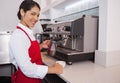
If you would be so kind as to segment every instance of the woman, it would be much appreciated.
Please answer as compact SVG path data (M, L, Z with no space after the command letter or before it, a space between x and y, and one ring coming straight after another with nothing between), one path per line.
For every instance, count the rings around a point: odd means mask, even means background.
M60 64L56 63L52 66L46 66L42 65L42 61L40 52L40 48L38 42L36 41L34 36L32 30L31 30L39 19L40 9L39 5L35 1L29 0L24 0L21 4L19 8L18 15L19 20L20 18L20 22L17 26L16 29L12 35L9 43L9 47L10 55L12 63L16 66L17 70L12 76L12 82L15 83L42 83L41 79L43 79L44 78L46 74L61 74L63 72L63 68ZM49 41L45 41L41 46L42 46L41 48L46 48Z

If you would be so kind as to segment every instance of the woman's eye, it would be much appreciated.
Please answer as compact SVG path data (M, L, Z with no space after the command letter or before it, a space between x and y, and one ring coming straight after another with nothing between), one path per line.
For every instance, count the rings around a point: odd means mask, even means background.
M36 16L35 15L38 17L40 16L35 13L31 13L32 16Z
M33 14L33 16L37 14L33 13L31 13L32 16Z
M33 16L35 16L39 17L39 14L38 14L34 12L29 13Z
M39 15L36 16L39 17Z

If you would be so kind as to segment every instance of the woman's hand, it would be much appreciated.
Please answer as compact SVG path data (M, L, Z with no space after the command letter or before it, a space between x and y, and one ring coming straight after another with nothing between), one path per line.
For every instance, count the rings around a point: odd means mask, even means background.
M45 40L45 42L44 40L42 44L40 44L40 48L43 49L41 48L46 48L47 49L50 45L51 41L49 40Z
M63 72L63 66L58 63L56 63L52 66L49 66L48 69L48 74L62 74Z

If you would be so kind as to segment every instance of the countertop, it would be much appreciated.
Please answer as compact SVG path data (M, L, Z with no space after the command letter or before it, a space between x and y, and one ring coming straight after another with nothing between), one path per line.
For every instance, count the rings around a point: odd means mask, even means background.
M80 82L82 78L78 77L81 75L85 76L87 74L93 74L89 72L92 72L102 68L101 66L96 67L97 65L90 61L79 61L81 62L76 62L71 65L67 65L65 66L63 74L58 75L58 76L68 83L80 83ZM43 63L49 66L55 63L57 60L51 57L45 53L42 53L42 55ZM87 71L83 69L86 68L87 68Z

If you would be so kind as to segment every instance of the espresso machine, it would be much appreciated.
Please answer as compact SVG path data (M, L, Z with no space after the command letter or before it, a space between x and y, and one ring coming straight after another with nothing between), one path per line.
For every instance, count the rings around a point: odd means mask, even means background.
M57 42L54 44L56 44L54 56L53 54L52 57L57 58L57 59L66 61L67 64L71 65L73 62L85 60L90 60L94 61L94 55L95 51L97 48L98 31L98 17L96 16L84 15L84 16L78 19L67 22L61 22L53 24L47 25L49 26L45 27L52 30L48 32L44 32L43 34L49 34L51 40ZM50 53L49 55L51 55Z

